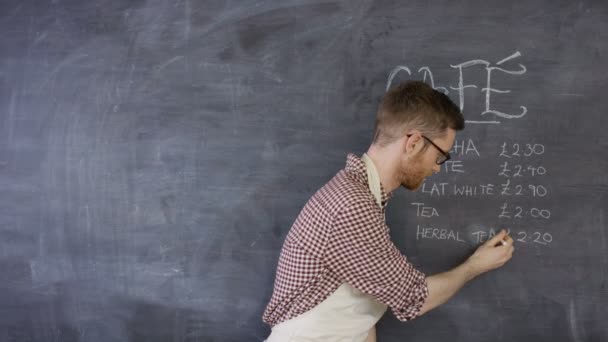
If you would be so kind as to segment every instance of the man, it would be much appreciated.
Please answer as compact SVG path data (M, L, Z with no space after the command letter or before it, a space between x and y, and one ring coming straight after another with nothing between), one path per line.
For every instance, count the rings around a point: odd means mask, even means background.
M464 118L458 107L446 96L422 82L410 81L392 89L385 95L377 113L374 139L366 154L360 158L350 154L345 167L310 199L300 213L285 240L278 264L273 294L262 319L273 328L268 341L375 341L375 325L388 307L400 321L409 321L444 303L468 282L480 274L502 266L512 257L514 241L502 231L480 247L464 263L449 271L428 277L418 270L399 252L390 239L384 216L385 208L391 193L401 186L415 191L428 176L440 171L440 165L451 157L448 152L454 143L456 131L464 129Z

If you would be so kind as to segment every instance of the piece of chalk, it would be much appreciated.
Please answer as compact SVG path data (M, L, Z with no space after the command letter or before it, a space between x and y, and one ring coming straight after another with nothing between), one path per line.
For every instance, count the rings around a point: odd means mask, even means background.
M507 242L504 240L500 240L500 242L503 246L507 245Z

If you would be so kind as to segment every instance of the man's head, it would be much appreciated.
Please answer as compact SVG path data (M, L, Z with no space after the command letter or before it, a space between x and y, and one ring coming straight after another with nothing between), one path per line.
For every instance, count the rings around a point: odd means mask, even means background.
M444 135L448 128L458 131L464 129L464 118L459 108L451 101L449 97L421 81L407 81L389 90L384 96L377 113L373 143L384 146L401 138L414 129L419 131L427 137L432 139Z
M393 175L394 181L411 190L417 189L421 185L425 178L440 170L439 163L445 159L445 155L452 147L455 137L455 132L464 128L464 118L459 108L444 94L435 90L424 82L416 81L408 81L393 88L386 93L378 110L376 120L374 137L372 147L378 150L385 150L395 162L388 163L394 166Z

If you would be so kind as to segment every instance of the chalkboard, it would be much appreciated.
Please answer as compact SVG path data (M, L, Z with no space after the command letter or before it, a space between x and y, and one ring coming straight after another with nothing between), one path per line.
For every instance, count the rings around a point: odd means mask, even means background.
M347 152L364 153L371 140L376 108L387 87L408 79L424 80L449 96L463 109L467 123L452 152L455 158L417 192L397 190L386 212L393 240L416 266L430 274L448 269L465 259L479 243L501 227L509 228L515 240L516 254L506 267L476 279L445 305L409 323L400 323L388 313L378 324L378 341L608 341L608 292L607 173L608 5L601 1L226 1L1 1L0 6L0 286L0 341L262 341L270 334L260 317L270 297L281 244L298 212L312 194L344 166Z

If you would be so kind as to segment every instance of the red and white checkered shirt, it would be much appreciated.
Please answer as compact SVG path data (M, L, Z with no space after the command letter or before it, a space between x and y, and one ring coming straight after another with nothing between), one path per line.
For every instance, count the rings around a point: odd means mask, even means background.
M388 227L385 222L384 211L389 197L381 187L382 203L381 209L369 189L365 163L358 157L349 153L345 168L313 195L298 216L287 236L280 255L272 297L263 315L263 321L272 326L297 316L311 309L326 299L343 283L347 283L390 307L395 316L403 322L417 317L428 293L425 275L413 267L390 240Z

